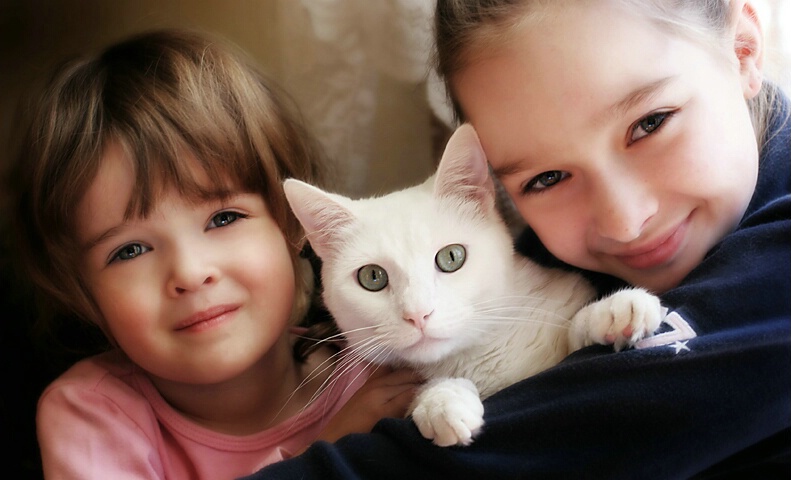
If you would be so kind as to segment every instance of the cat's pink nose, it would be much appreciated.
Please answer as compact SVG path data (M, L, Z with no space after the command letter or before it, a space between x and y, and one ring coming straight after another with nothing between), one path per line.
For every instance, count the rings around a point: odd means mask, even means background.
M412 324L420 330L423 330L425 327L433 310L430 312L425 314L419 313L406 313L404 320Z

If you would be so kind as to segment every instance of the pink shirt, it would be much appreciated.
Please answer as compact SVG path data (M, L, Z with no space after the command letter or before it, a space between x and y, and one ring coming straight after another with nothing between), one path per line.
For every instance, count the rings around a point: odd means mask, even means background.
M364 382L368 375L359 375L360 368L338 374L341 378L301 413L265 431L247 436L236 436L214 432L188 420L168 405L144 374L119 352L110 352L80 361L48 386L38 401L37 432L46 479L180 479L232 479L255 472L263 466L289 457L309 444L316 438L324 424Z

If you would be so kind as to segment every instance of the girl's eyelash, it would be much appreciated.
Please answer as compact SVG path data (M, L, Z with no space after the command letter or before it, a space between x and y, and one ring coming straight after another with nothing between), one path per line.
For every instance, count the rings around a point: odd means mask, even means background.
M123 262L132 260L152 249L139 243L129 243L119 248L112 253L111 254L107 262L108 265L117 262ZM127 256L127 259L122 257Z
M235 210L221 210L211 216L207 229L215 228L224 227L236 222L237 220L244 219L249 217L249 215ZM218 224L213 227L212 228L212 224L218 221L219 217L223 217L222 224Z
M540 194L552 189L556 185L568 179L570 175L567 171L556 170L544 172L530 179L521 189L521 195L535 195ZM542 181L541 177L544 177L545 183L550 182L552 183L548 185L544 184L543 188L533 188Z
M652 135L662 129L665 123L676 114L678 110L659 111L656 111L642 117L634 123L633 123L628 132L627 145L631 145L644 138ZM640 128L645 132L644 134L636 138L635 139L635 134ZM650 123L643 125L643 123L648 121L651 120Z

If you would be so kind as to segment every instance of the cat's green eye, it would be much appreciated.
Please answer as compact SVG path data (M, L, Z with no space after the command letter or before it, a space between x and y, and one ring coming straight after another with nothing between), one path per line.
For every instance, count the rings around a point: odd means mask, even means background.
M465 262L466 258L466 251L465 247L459 244L451 244L440 249L436 255L435 262L439 269L444 272L454 272L461 268Z
M358 283L365 289L374 292L379 291L386 287L388 283L388 276L386 271L381 266L374 264L369 264L360 268L357 273Z

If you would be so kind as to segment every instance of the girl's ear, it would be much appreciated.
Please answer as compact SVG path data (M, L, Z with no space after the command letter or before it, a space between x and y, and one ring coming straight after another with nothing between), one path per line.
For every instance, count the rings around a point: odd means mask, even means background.
M731 15L734 32L734 50L740 66L740 71L745 99L750 99L756 96L761 88L763 80L763 63L764 45L763 32L754 6L750 0L731 0Z

